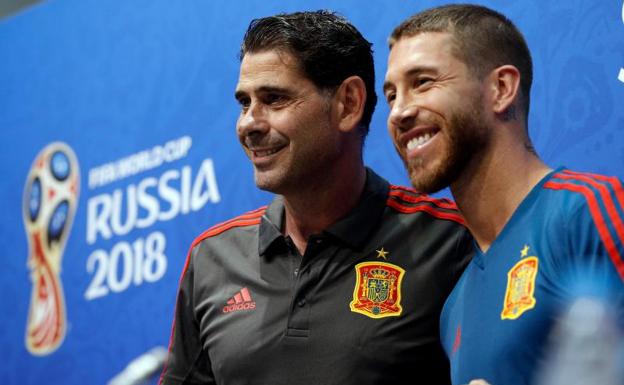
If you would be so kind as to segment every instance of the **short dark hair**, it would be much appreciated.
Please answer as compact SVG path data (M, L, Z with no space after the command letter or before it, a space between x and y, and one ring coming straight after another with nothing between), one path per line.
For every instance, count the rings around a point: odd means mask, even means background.
M297 59L304 73L319 89L334 92L346 78L356 75L363 79L366 90L366 100L360 126L363 139L367 135L372 116L377 100L375 89L375 79L372 46L350 22L333 12L322 10L278 15L252 20L244 37L239 56L242 61L244 54L275 49L290 53Z
M531 55L523 35L507 17L493 10L482 6L467 4L452 4L429 9L412 16L395 28L389 39L390 48L403 37L411 37L421 33L430 32L446 32L452 35L455 46L453 50L455 55L464 62L475 76L481 79L491 71L499 66L510 64L516 67L519 71L521 76L520 83L521 94L520 99L525 118L529 115L530 93L533 75Z

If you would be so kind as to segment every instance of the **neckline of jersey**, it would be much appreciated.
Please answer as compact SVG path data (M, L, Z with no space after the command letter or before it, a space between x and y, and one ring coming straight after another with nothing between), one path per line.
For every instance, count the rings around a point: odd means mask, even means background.
M549 180L551 179L554 174L559 172L566 167L560 166L552 170L541 179L523 199L516 209L514 211L512 215L496 238L494 240L487 251L483 252L474 239L473 242L475 250L475 254L472 261L482 270L486 269L485 262L489 254L491 254L493 249L495 249L500 239L504 238L509 229L513 227L515 223L521 219L522 217L521 213L525 212L525 207L533 204L542 189L543 185Z

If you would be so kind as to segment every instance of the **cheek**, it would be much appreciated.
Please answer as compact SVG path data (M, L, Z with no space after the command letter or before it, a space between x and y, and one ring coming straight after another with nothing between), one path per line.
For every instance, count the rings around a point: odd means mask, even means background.
M398 152L402 154L406 150L400 146L398 139L397 129L389 126L388 130L389 134L391 140L393 145L397 151Z
M246 152L247 150L247 148L245 142L245 136L240 135L238 129L237 132L237 137L240 144L244 149Z
M432 115L448 119L448 116L454 113L460 107L472 102L470 97L448 89L437 88L433 88L419 96L419 103L422 107L422 110L427 111Z
M311 109L310 111L300 112L296 114L290 114L286 116L283 116L275 120L276 127L279 127L281 132L287 136L305 138L313 138L322 134L319 129L325 124L326 116Z
M235 130L236 135L240 138L238 139L242 139L242 129L241 124L242 116L239 115L239 116L236 121Z
M388 133L394 141L396 130L392 123L391 122L391 118L389 115L386 121L386 122Z

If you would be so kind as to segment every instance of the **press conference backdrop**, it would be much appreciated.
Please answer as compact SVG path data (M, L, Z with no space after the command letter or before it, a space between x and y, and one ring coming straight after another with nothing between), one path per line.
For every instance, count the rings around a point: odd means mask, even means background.
M239 66L236 52L250 19L282 12L327 8L338 11L352 21L374 45L379 93L386 68L387 37L393 27L410 14L445 1L340 0L272 1L130 1L61 0L40 3L0 21L0 296L0 384L105 384L135 358L154 347L168 345L176 288L191 241L207 227L267 203L271 196L254 188L251 168L235 137L235 123L239 109L233 97ZM529 130L538 151L549 164L624 177L624 5L622 0L526 0L509 2L480 1L510 16L525 34L533 55L535 72ZM365 162L395 184L409 183L386 133L387 105L378 103L365 149Z

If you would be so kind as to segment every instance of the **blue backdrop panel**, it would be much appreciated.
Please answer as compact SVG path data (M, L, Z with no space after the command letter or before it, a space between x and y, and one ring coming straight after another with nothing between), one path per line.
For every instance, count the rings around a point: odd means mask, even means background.
M387 52L386 39L393 27L412 13L446 1L320 1L288 1L265 4L253 1L160 1L107 2L66 0L47 2L0 22L0 213L0 343L2 347L1 384L105 384L132 359L155 346L167 346L177 284L190 242L207 227L267 203L271 196L254 188L251 168L234 135L238 108L233 96L238 74L238 47L250 19L280 12L326 8L339 11L353 22L374 45L379 93L385 72ZM518 2L479 1L510 16L526 36L534 57L535 73L529 130L539 153L550 164L624 177L624 5L622 0L601 1L571 0L564 2L530 0ZM393 183L407 184L405 174L386 133L387 105L379 102L365 149L365 161Z

